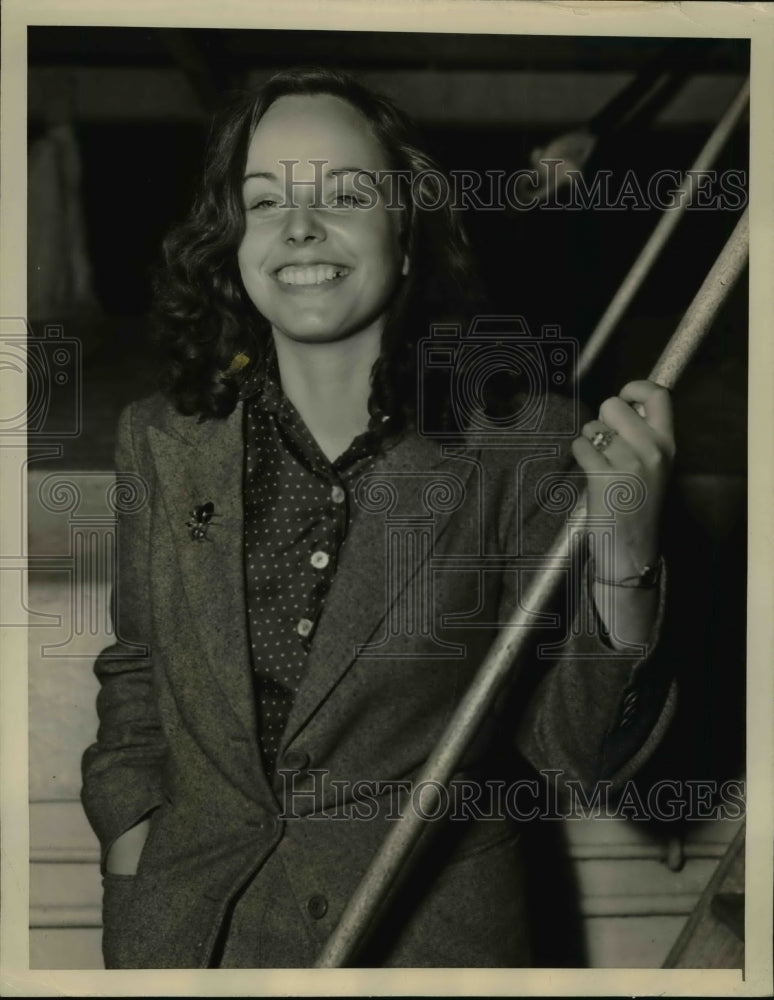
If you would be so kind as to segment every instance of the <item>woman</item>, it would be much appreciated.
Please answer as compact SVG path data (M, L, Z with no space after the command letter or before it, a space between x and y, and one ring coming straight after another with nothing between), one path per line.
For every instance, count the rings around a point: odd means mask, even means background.
M120 420L116 459L120 475L141 477L149 500L120 515L115 644L99 656L99 735L84 757L83 803L103 848L105 960L108 967L311 966L396 814L399 786L408 790L526 581L567 516L545 501L545 488L573 481L572 455L589 477L591 514L602 515L610 475L638 476L643 502L615 521L614 547L600 546L576 609L546 618L523 681L507 693L466 754L455 785L466 799L519 760L561 771L563 781L622 780L652 749L671 712L668 685L648 661L664 599L658 575L658 517L673 446L669 395L651 382L630 382L569 445L574 408L538 387L499 401L482 389L476 413L459 404L449 366L422 346L432 323L469 325L478 304L467 243L451 206L436 204L431 160L419 150L400 111L341 74L312 69L279 74L228 112L213 133L200 195L187 221L168 240L156 297L166 362L164 391L127 408ZM369 966L528 965L528 937L514 809L479 822L469 808L428 830L433 837L359 961ZM537 402L540 423L508 437L471 434L470 428L502 429L502 414L525 413ZM470 352L457 351L455 378L472 365Z

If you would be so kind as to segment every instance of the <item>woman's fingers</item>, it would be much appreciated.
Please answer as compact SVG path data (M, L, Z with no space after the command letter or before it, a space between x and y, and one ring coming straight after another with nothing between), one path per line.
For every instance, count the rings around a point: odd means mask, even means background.
M628 403L637 404L644 413L643 419L660 435L663 440L671 445L672 458L674 451L674 439L673 416L671 396L668 390L654 382L647 380L636 380L628 383L620 390L619 397Z
M668 392L653 382L644 380L628 383L618 396L605 400L599 410L599 419L587 422L572 446L574 457L587 475L589 516L593 518L615 516L615 547L605 571L610 578L618 579L637 572L652 561L658 550L658 528L661 505L670 464L674 454L671 401ZM616 474L621 478L631 475L637 477L644 491L637 505L613 510L609 504L617 500L608 492L616 482Z
M593 467L603 471L610 472L616 469L633 470L639 467L640 459L637 453L630 445L626 437L622 436L616 428L600 420L591 420L583 426L581 440L587 442L598 461L594 462L593 456L589 455L589 461L593 462Z
M626 387L628 400L623 395L608 398L601 406L599 413L602 421L621 436L646 465L651 467L661 462L665 456L670 462L674 455L674 442L672 432L671 402L668 393L653 383L629 383ZM646 416L639 416L631 404L639 405Z
M653 382L642 380L628 383L623 388L620 395L605 400L600 408L600 418L586 423L582 430L582 436L573 442L573 454L579 465L590 475L589 487L596 496L605 480L597 478L600 474L630 473L640 476L649 494L655 499L660 498L674 453L671 400L667 391ZM640 416L634 409L635 404L641 408L644 416Z
M616 453L626 460L632 454L647 467L658 465L668 448L659 435L644 419L637 415L629 404L619 397L611 397L603 402L600 408L600 418L602 423L614 431L620 439L617 449L613 450L613 445L605 449L612 464L616 464ZM630 463L625 461L625 468ZM624 443L627 449L621 448Z
M641 566L649 564L658 550L658 520L665 476L665 464L651 440L651 445L659 456L655 465L648 465L622 434L617 433L601 420L593 420L584 425L582 436L573 441L572 448L575 459L586 474L588 494L588 510L592 533L603 525L602 532L610 531L610 518L615 518L615 544L609 555L612 561L604 564L606 568L602 575L617 579L639 572ZM633 414L635 419L645 426L642 419ZM629 405L619 400L624 408Z
M604 456L604 454L595 448L586 434L584 429L583 435L575 439L572 443L572 450L574 458L585 472L611 472L610 465Z

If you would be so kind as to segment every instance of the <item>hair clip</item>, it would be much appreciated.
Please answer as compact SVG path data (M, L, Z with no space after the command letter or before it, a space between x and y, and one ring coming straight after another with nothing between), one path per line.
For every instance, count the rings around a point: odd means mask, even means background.
M195 506L190 512L192 520L187 521L186 525L190 530L192 540L198 541L202 541L206 539L207 531L214 514L214 505L211 501L203 504Z
M240 352L235 355L227 368L220 372L220 379L230 378L238 374L243 368L249 364L250 360L249 356Z

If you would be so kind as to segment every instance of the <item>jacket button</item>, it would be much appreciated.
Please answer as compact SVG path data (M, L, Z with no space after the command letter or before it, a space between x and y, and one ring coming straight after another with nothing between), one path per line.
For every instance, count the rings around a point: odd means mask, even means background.
M283 756L283 767L295 771L302 771L306 769L310 762L310 757L306 752L298 750L290 750Z
M326 897L319 894L315 894L308 899L307 904L307 910L314 919L321 919L327 913L328 907L328 903Z

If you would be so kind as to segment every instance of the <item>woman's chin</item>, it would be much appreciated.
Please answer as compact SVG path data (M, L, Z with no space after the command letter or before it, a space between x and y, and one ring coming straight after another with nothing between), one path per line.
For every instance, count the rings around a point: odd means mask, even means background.
M311 345L342 342L380 332L375 329L372 323L365 326L359 325L339 324L307 323L281 326L273 325L273 331L275 336L295 343Z

